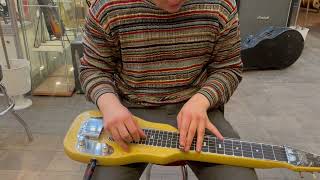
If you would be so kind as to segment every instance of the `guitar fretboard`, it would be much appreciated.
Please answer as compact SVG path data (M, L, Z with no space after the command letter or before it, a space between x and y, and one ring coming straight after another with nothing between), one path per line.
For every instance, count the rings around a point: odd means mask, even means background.
M287 156L284 147L280 146L258 143L249 142L236 139L228 139L226 138L222 141L214 136L210 135L205 135L202 148L202 152L215 153L225 155L235 156L242 157L250 158L271 160L288 162ZM164 131L151 129L143 129L143 130L147 137L139 142L136 142L136 144L142 144L152 146L171 148L180 149L179 140L179 134L175 132ZM194 138L190 148L191 151L194 151L196 148L196 138Z

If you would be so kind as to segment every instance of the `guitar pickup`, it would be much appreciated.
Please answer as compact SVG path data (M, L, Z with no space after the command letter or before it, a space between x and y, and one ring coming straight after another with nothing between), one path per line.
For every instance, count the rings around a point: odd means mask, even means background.
M78 137L82 137L80 136L86 137L86 138L95 140L99 139L99 137L103 129L103 122L102 118L90 118L87 120L83 122L85 123L82 124L78 134Z

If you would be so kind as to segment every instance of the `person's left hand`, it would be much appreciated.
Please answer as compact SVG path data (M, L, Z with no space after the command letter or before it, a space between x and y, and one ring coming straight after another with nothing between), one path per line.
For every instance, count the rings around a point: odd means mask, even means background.
M223 140L223 137L216 127L211 123L208 117L207 113L208 107L209 109L210 104L206 97L201 94L196 94L186 102L180 111L177 117L178 128L180 133L180 137L179 142L182 150L187 152L189 150L196 132L197 132L197 136L196 151L199 152L201 151L205 132L206 127L208 129L221 140Z

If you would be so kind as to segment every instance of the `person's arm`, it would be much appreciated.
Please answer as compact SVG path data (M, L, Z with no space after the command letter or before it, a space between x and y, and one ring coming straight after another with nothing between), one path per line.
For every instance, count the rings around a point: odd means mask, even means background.
M225 104L230 98L240 82L242 78L241 74L243 66L240 56L241 45L240 44L240 39L239 22L238 15L235 11L234 13L230 15L230 19L220 33L217 43L214 50L212 59L211 63L207 67L208 74L208 78L199 92L207 98L210 103L210 108L216 108L220 106Z
M80 62L80 72L79 76L82 87L88 100L96 104L100 96L106 93L112 93L117 96L113 79L113 75L115 72L117 60L114 55L113 51L115 47L113 42L107 33L103 28L95 17L89 8L88 14L84 28L83 43L83 49L84 55Z
M118 49L107 31L103 28L95 17L90 8L84 29L83 44L84 52L84 56L81 60L80 64L80 81L88 99L98 106L103 116L104 122L104 129L110 133L114 139L124 150L129 151L127 143L134 141L138 142L141 138L145 137L144 133L132 116L128 109L122 105L118 97L115 86L113 76L116 72L116 67L118 62L116 56Z
M200 153L205 133L205 129L208 129L222 141L223 137L216 127L211 122L208 117L207 112L208 108L216 108L226 103L234 92L241 80L242 64L240 57L240 37L238 20L238 16L235 9L234 13L232 13L224 27L220 32L214 51L212 59L207 68L208 73L208 77L202 88L191 98L186 102L177 116L178 126L180 137L179 141L180 145L184 151L189 151L195 134L197 137L196 151Z

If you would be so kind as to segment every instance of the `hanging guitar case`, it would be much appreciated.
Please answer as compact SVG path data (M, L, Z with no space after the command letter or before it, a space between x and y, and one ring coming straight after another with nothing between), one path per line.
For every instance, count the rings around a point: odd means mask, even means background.
M261 32L254 36L252 35L247 37L242 43L241 57L244 65L244 70L253 70L276 69L283 69L293 64L300 56L304 47L304 40L301 34L296 30L290 28L284 27L269 27Z

